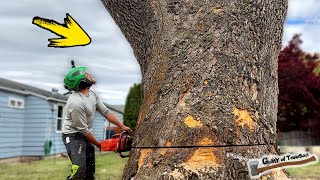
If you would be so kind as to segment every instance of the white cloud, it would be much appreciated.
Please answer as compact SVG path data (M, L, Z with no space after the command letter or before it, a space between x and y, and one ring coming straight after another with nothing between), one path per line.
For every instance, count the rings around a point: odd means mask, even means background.
M287 22L289 21L290 23L285 24L284 28L283 41L283 46L287 45L287 44L295 34L300 34L303 41L302 47L301 47L304 51L311 52L320 52L320 39L318 34L318 30L320 27L320 17L318 12L320 8L320 0L303 0L305 1L297 0L289 0L289 4L287 18Z
M12 71L7 71L3 72L4 77L5 76L14 77L21 77L28 76L32 76L33 73L32 72L18 71L14 71L10 70Z
M288 43L295 34L302 34L304 30L304 26L307 26L305 25L285 25L284 30L283 39L283 43L281 44L286 45Z
M126 95L131 85L141 79L140 70L133 54L130 46L103 5L100 1L84 0L49 0L45 1L39 0L10 0L10 1L0 1L0 25L1 29L0 38L0 52L1 56L0 63L1 68L5 70L0 75L1 77L38 87L50 91L54 87L58 87L62 93L66 91L62 84L65 72L71 67L70 60L75 60L76 64L86 66L94 75L98 81L96 86L101 92L102 97L107 101L110 97L113 103L120 103L124 104ZM85 47L63 48L64 49L47 47L49 38L57 37L56 35L46 30L40 28L32 24L33 17L37 16L54 20L62 24L67 12L75 19L90 36L92 40L91 44Z
M93 88L92 88L99 96L101 99L105 99L106 101L106 103L113 104L124 104L119 102L125 102L127 94L127 91L124 91L120 89L116 89L110 90L113 88L105 89L98 86Z
M8 1L0 1L0 25L1 29L0 38L0 66L2 70L0 77L15 80L51 91L51 87L58 87L61 92L66 92L62 85L63 76L70 67L70 59L76 60L76 65L83 65L88 67L99 83L95 86L102 98L107 102L112 103L123 104L130 87L134 83L140 82L141 78L140 70L130 46L100 1L84 0L70 0L66 1L62 0L12 0ZM67 12L82 26L92 39L92 43L84 47L65 48L65 49L47 47L49 38L54 38L56 35L32 24L32 18L37 16L54 20L62 24ZM290 25L286 24L284 30L283 44L285 45L292 37L296 33L301 33L304 42L302 46L303 49L310 52L319 52L320 39L317 33L319 26L318 24L306 24ZM320 8L320 2L317 0L289 0L289 10L287 19L302 19L307 20L318 16L318 11Z
M319 8L320 10L320 5L319 0L289 0L288 7L288 11L287 18L290 19L297 19L304 18L302 19L310 18L316 16L318 16Z
M304 51L312 53L317 52L319 53L320 51L320 36L318 36L318 29L320 28L320 24L301 24L297 25L286 25L284 29L283 42L283 46L285 46L291 39L295 34L299 34L303 35L301 37L303 41L303 43L301 47Z

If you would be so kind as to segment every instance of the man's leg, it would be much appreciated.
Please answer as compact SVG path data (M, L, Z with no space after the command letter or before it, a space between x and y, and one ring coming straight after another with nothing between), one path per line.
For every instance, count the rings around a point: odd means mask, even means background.
M67 178L67 180L85 180L86 164L86 154L87 142L84 137L80 134L78 133L74 133L76 134L63 135L63 141L65 145L70 159L72 164L71 165L71 173Z
M86 180L94 180L95 168L95 150L94 146L90 143L87 144L86 155Z

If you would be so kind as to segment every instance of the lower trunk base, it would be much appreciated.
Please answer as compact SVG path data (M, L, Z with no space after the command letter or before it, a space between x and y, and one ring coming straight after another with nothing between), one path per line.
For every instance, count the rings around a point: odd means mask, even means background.
M128 179L146 180L165 179L171 180L178 179L244 179L250 179L247 163L250 159L258 159L265 155L271 154L276 155L277 153L273 145L261 145L257 146L242 147L238 146L213 148L201 148L161 149L132 149L130 158L134 158L135 160L129 160L125 172L131 172L127 174L124 174L123 179L127 180ZM289 179L284 171L280 170L273 170L270 172L260 178L262 179Z

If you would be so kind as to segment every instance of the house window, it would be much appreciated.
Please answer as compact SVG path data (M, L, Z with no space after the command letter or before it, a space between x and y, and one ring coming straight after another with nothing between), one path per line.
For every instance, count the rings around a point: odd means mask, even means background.
M58 109L56 110L58 110L57 119L57 124L56 131L59 133L61 133L63 124L64 112L64 107L62 105L58 105Z
M23 109L24 107L24 100L19 98L17 98L9 97L8 104L8 106L14 108L18 108Z

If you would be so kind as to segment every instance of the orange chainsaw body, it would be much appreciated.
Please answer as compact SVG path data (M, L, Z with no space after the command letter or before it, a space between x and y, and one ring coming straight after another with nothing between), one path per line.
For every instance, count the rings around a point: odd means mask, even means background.
M104 151L114 151L120 153L120 156L123 157L128 157L121 154L121 152L126 152L131 150L132 144L132 139L128 133L124 131L120 134L116 134L111 137L110 139L104 140L102 141L101 146L101 150Z
M118 145L120 134L115 134L115 135L110 138L111 139L104 140L102 141L101 146L101 150L104 151L117 151L118 149Z

